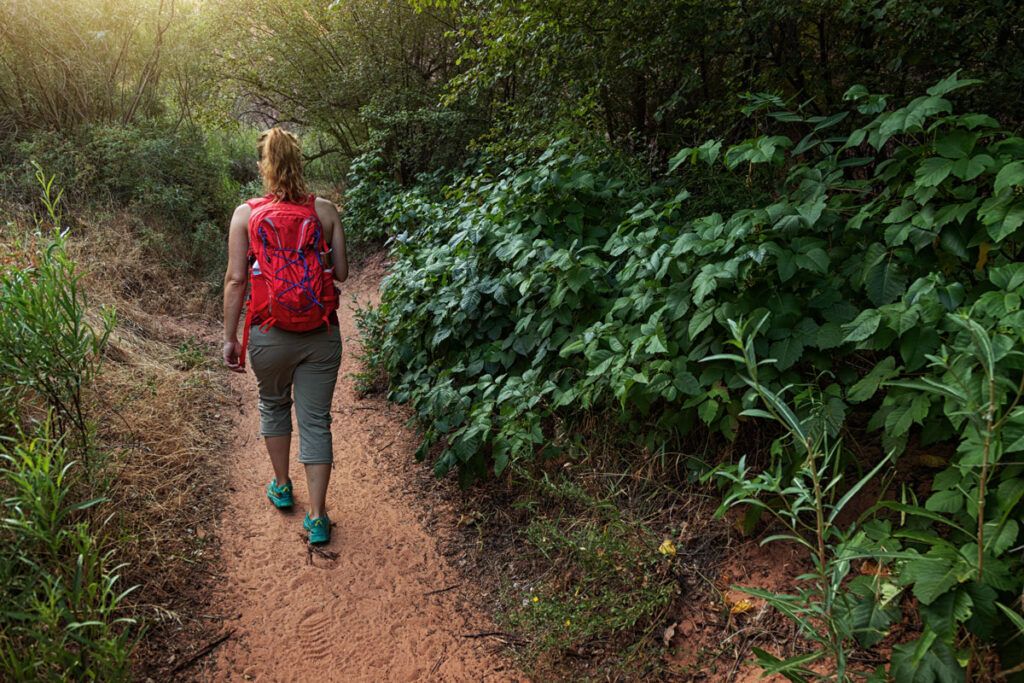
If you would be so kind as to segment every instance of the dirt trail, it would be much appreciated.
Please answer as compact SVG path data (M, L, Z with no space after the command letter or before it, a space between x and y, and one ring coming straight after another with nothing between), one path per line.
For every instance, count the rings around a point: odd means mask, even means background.
M341 373L333 404L335 460L327 507L335 526L328 550L339 554L336 560L309 554L299 532L308 497L294 442L291 468L296 495L295 511L283 514L271 507L262 490L273 473L258 433L255 380L251 372L234 380L241 396L235 444L224 454L230 485L219 533L226 574L224 589L216 598L220 612L227 615L225 630L235 629L231 637L216 650L214 667L201 676L208 681L505 681L522 679L495 651L494 641L463 637L493 628L484 617L467 608L460 588L427 595L459 583L458 575L447 563L403 491L401 460L411 458L416 443L404 424L404 415L381 400L357 400L348 373L353 372L357 333L348 303L354 295L361 304L375 300L383 268L376 262L360 270L344 285L340 318L344 347Z

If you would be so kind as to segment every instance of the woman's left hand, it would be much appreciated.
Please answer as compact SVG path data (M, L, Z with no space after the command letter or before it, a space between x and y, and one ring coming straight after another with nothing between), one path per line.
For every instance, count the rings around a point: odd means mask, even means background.
M224 361L228 368L236 372L242 373L244 370L240 363L241 345L237 340L223 342L223 355Z

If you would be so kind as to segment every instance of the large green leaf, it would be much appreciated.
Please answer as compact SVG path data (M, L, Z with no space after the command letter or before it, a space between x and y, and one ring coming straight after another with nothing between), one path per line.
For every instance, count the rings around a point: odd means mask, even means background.
M849 342L857 342L865 340L875 333L881 321L881 313L876 309L868 309L863 311L850 323L843 326L847 333L844 341Z
M888 433L893 436L901 436L906 433L914 423L920 424L928 414L931 402L929 396L922 394L917 394L909 397L903 397L895 403L885 420L885 427ZM894 399L890 397L887 402Z
M773 343L770 348L769 352L769 356L776 359L778 368L783 371L793 366L800 358L804 350L804 346L802 342L794 336L790 336Z
M971 181L996 162L988 155L984 154L980 154L969 158L958 159L952 166L952 173L958 178L965 181Z
M719 411L719 403L713 399L708 398L698 406L698 414L700 418L705 424L709 425L713 422Z
M1012 263L992 268L989 272L989 280L998 287L1008 291L1012 291L1024 286L1024 263Z
M958 662L952 649L936 637L933 631L926 630L918 640L894 646L891 657L891 674L897 683L965 683L965 672Z
M1024 185L1024 161L1015 161L1002 167L996 176L993 187L993 194L998 195L1005 189L1011 187Z
M922 604L929 605L947 591L969 577L973 571L959 553L949 545L938 545L921 557L907 561L900 575L900 579L906 584L912 584L914 594Z
M901 617L901 611L897 601L887 597L900 589L888 585L891 590L876 589L875 583L880 578L872 576L858 576L851 581L845 594L840 597L836 604L838 616L849 621L849 627L860 644L865 647L871 647L885 638L891 625Z
M834 348L843 344L846 335L842 329L840 324L833 322L827 322L818 328L816 335L816 344L819 349L825 350Z
M946 643L952 643L960 624L971 618L973 602L969 594L966 590L961 589L944 593L929 605L922 605L920 609L921 615L926 625L933 631Z
M870 372L852 386L847 392L847 399L852 402L862 402L872 397L881 385L883 383L897 374L895 357L888 356L875 365Z
M984 202L979 210L979 216L982 220L990 237L996 242L1000 242L1013 233L1024 223L1024 202L1015 201L1013 197L1005 195L994 196Z
M923 187L933 187L937 186L950 175L953 169L953 161L947 158L937 157L931 157L924 160L918 168L915 177L917 184Z
M892 135L920 131L926 119L939 113L950 113L952 109L949 101L936 95L917 97L905 107L880 116L881 123L877 131L877 135L872 137L872 144L879 150Z
M951 130L937 139L935 143L936 152L947 159L960 159L965 158L970 155L973 150L978 137L978 133L974 133L958 128Z
M985 530L987 537L985 545L987 550L993 555L998 557L1008 550L1016 543L1019 531L1018 521L1012 519L1008 519L1001 526L994 522L986 523Z
M930 496L926 502L925 508L931 511L950 514L958 513L963 507L964 499L964 494L956 489L945 490L937 491Z
M706 303L702 307L693 313L688 325L688 334L692 340L712 323L715 307Z
M869 270L865 278L865 288L869 298L876 307L893 302L906 290L906 277L892 260L887 260L876 265Z
M981 79L959 79L960 70L958 69L938 83L928 88L927 93L932 96L941 96L962 88L983 83Z

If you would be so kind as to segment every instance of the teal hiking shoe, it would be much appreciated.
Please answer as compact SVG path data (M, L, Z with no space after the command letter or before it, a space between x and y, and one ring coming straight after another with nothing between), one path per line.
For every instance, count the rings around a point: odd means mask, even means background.
M292 491L292 484L289 479L284 485L279 486L275 477L267 486L266 490L267 496L274 506L279 509L290 508L293 506L294 502Z
M310 544L321 544L326 543L330 540L331 530L331 523L327 515L323 515L315 519L311 519L307 513L303 522L303 527L308 533Z

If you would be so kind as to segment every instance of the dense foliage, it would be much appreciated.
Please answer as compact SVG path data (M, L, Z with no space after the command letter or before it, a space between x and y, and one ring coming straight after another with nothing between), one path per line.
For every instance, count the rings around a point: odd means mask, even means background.
M900 646L893 665L911 670L925 657L942 681L964 677L953 651L986 640L1005 645L1004 612L1021 588L1021 561L1015 554L1024 482L1011 454L1023 448L1020 396L1023 267L1016 263L1024 217L1024 142L984 114L955 114L950 96L976 83L953 74L900 108L858 86L845 93L852 109L827 116L777 110L771 97L754 102L784 134L758 136L730 146L716 140L677 152L669 167L675 175L650 186L621 163L594 159L562 141L536 158L509 158L500 172L480 171L451 186L436 201L412 191L394 202L391 219L412 225L395 237L396 264L386 282L376 328L394 399L411 402L425 427L422 457L441 444L434 467L440 474L457 466L465 482L514 462L551 457L574 445L574 420L594 409L619 414L624 434L654 451L670 448L695 429L712 429L731 440L743 434L756 393L723 352L729 320L765 321L750 349L772 363L760 367L757 382L772 393L796 386L796 423L832 439L855 434L863 444L875 438L889 455L922 458L938 471L923 504L884 502L907 520L901 527L882 509L856 540L856 555L894 566L893 591L911 590L922 608L926 631L915 645ZM851 627L863 644L875 644L899 614L871 609L870 622ZM795 475L805 457L781 440L770 452L782 482ZM872 467L844 453L837 467Z
M837 110L846 87L857 82L903 99L959 67L978 71L990 79L984 93L978 92L970 104L1019 122L1019 83L1024 74L1024 47L1019 30L1023 15L1019 4L1002 0L956 2L949 0L908 1L780 2L697 3L681 0L654 3L641 0L607 3L596 0L500 0L496 2L417 0L424 7L460 7L458 33L464 70L453 79L449 91L454 100L494 114L494 142L499 145L549 131L552 121L573 121L573 127L595 130L612 141L656 162L679 147L715 135L744 137L750 129L734 116L743 93L765 91L806 104L815 115Z

